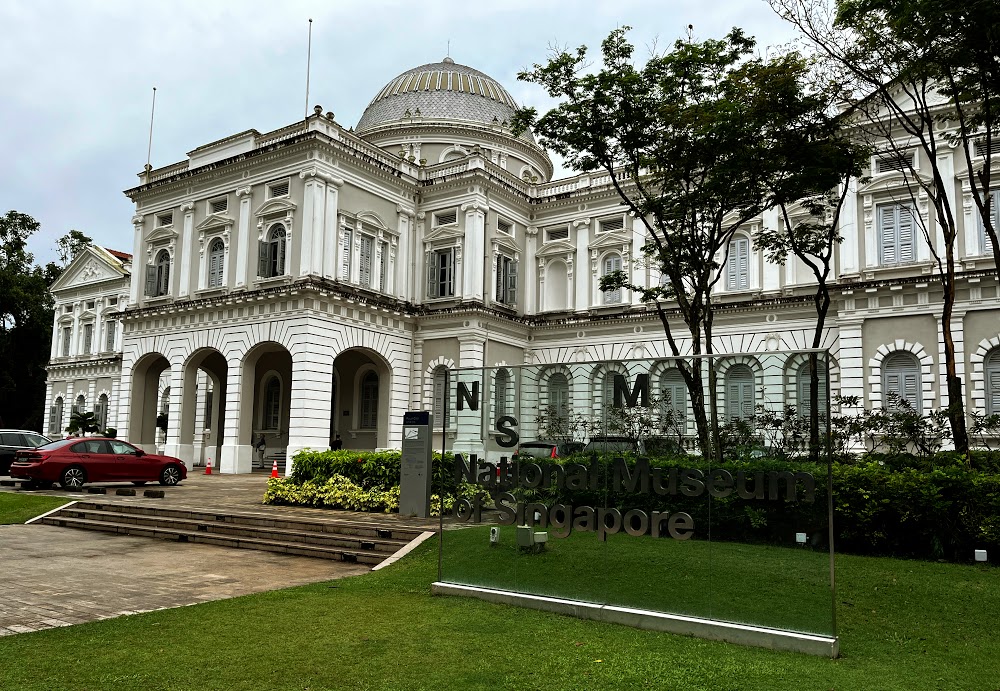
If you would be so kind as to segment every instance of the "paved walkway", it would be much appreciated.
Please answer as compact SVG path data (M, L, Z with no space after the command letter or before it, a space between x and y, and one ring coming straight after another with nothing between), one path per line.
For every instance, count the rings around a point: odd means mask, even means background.
M0 598L0 636L203 602L365 573L368 566L267 552L124 536L35 524L0 526L0 561L3 565L4 598ZM411 519L394 515L370 514L289 507L266 506L259 504L268 480L266 474L192 476L177 487L167 488L164 499L115 496L114 488L132 486L108 484L109 494L101 495L55 490L31 492L64 497L68 501L89 499L248 513L302 516L317 519L334 519L436 530L438 521ZM4 487L0 491L21 491Z

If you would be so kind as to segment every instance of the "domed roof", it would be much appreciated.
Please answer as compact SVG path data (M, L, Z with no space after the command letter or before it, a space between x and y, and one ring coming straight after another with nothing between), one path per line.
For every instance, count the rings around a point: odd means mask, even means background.
M463 121L488 125L511 122L516 105L512 97L496 80L473 68L455 63L449 56L438 63L430 63L408 70L392 80L381 89L365 110L357 124L356 131L359 135L383 125L418 116L423 121ZM533 141L531 134L526 131L520 138Z

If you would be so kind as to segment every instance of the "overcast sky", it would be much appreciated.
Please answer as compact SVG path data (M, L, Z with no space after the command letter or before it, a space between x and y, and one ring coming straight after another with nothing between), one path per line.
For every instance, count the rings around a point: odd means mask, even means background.
M73 227L91 236L100 245L131 252L133 207L121 191L136 185L146 158L152 87L158 88L151 161L154 168L183 160L193 148L247 129L272 130L303 117L308 19L313 19L310 103L332 111L343 126L353 126L374 95L392 78L411 67L443 59L450 39L452 59L485 72L502 83L519 103L544 109L548 104L539 88L516 81L518 71L545 60L549 46L589 45L593 51L613 27L630 24L636 46L668 45L693 23L697 38L721 37L734 25L757 37L761 48L786 42L792 34L762 0L496 0L337 0L261 1L9 0L0 5L0 211L14 209L34 216L43 226L29 245L39 263L56 259L54 241Z

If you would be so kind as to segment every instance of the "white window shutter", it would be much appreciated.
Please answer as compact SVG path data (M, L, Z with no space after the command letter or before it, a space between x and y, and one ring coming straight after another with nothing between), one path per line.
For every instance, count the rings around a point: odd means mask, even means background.
M269 243L262 241L258 242L258 266L257 277L266 278L270 277L268 272L269 264Z
M898 262L897 250L896 220L897 214L897 207L887 205L878 207L880 235L880 249L881 263L884 265L894 264Z
M988 415L1000 414L1000 362L988 373L987 410L986 411Z
M497 302L505 302L504 281L505 283L504 270L504 259L503 255L497 255L495 265L495 298Z
M344 281L350 280L351 247L353 240L353 233L347 230L344 234L344 242L342 254L342 261L341 274Z
M910 262L914 260L914 253L913 249L914 241L914 226L913 209L909 205L897 207L898 221L897 231L898 241L898 262Z
M429 298L434 298L438 297L438 278L437 273L438 269L437 264L437 253L432 251L427 254L426 270L427 288L426 292Z

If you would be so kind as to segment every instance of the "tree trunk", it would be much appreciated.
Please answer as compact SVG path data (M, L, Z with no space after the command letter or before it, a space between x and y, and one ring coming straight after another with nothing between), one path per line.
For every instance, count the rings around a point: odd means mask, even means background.
M947 415L950 423L955 449L959 452L967 456L969 449L969 442L965 418L962 380L957 374L955 346L951 327L955 295L954 283L950 276L945 287L941 323L942 336L944 343L946 374L946 380L948 395ZM953 268L949 261L949 273L953 274Z

